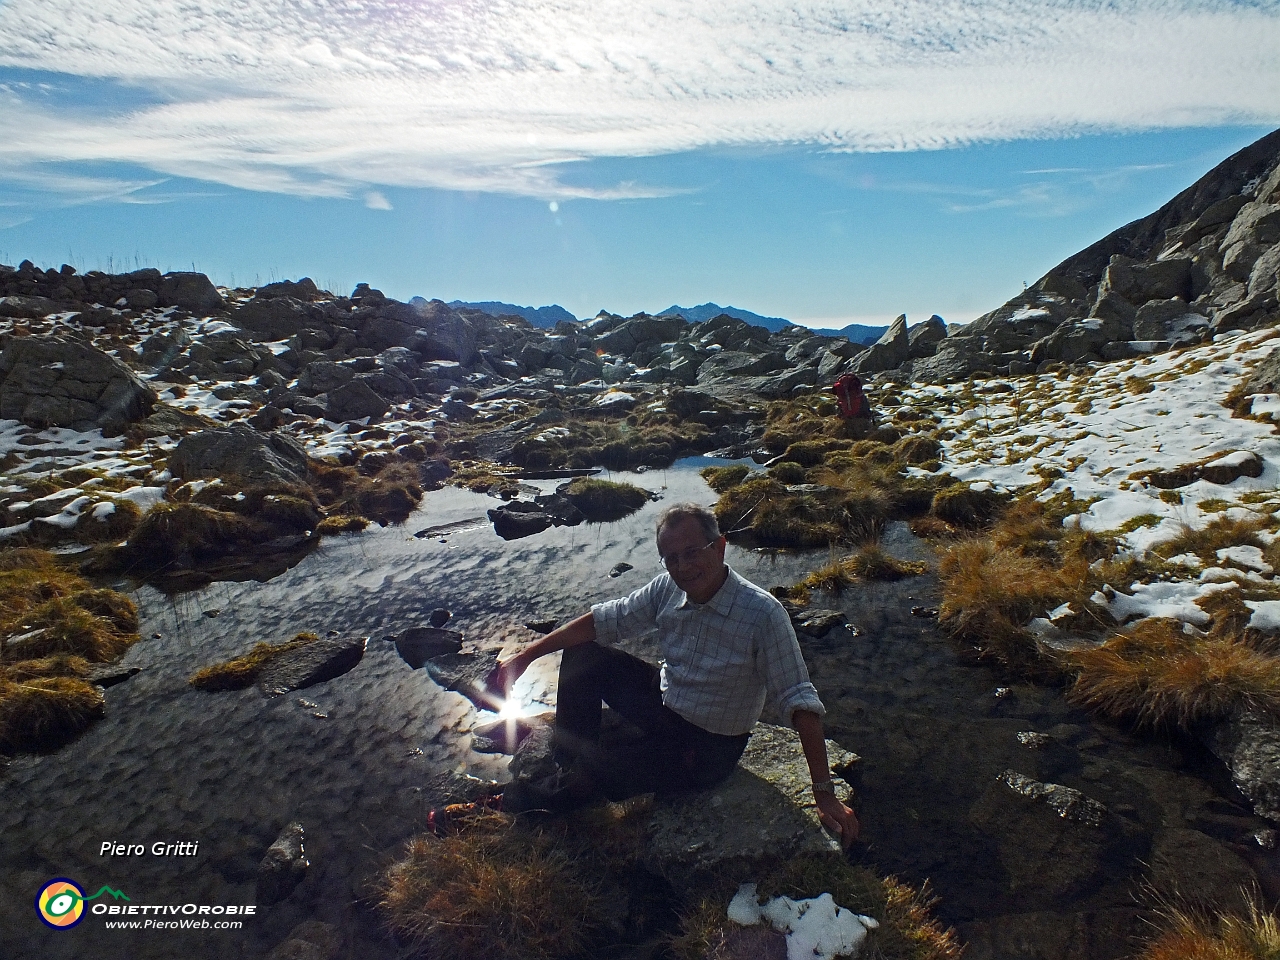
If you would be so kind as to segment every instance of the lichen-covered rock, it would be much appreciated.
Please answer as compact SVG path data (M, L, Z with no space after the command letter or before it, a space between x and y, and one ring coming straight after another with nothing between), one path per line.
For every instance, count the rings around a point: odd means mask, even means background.
M718 875L728 866L783 860L800 854L839 851L840 845L819 824L811 790L811 779L797 733L789 729L758 722L736 771L712 790L660 799L656 804L647 828L648 841L645 857L651 867L680 887L687 888L702 878ZM860 758L828 739L827 746L830 764L836 773L846 772Z
M86 344L58 337L16 337L9 340L0 359L0 418L18 420L35 428L62 427L83 431L100 428L108 432L119 432L127 423L148 417L157 400L156 394L119 360Z
M306 451L293 439L277 433L262 433L247 426L237 425L194 433L183 438L168 459L168 468L175 477L185 480L218 478L257 484L287 484L301 482L307 475Z

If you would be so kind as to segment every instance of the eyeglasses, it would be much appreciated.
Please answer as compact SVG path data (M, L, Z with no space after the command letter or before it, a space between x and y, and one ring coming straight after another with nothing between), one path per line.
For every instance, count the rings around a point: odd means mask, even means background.
M660 557L661 563L669 570L681 566L687 567L700 559L706 551L719 542L719 537L698 548L689 548L680 552Z

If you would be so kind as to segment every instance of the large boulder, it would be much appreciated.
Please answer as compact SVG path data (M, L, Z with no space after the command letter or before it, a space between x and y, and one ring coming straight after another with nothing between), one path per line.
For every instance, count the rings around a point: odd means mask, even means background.
M641 314L628 320L596 338L596 346L611 354L628 357L639 345L647 343L663 343L676 341L688 325L682 316L667 316L657 317Z
M983 348L983 338L979 336L951 335L938 343L934 356L925 359L913 361L912 378L927 383L942 383L960 380L977 373L993 370L994 360Z
M945 321L935 314L931 316L928 320L909 329L908 334L908 351L911 359L921 359L933 356L936 352L938 344L947 337L948 331Z
M839 852L841 845L820 826L810 787L811 779L797 733L786 728L758 722L737 768L727 780L710 791L659 799L648 822L646 859L652 868L683 889L732 869L745 871L755 864L783 861L796 855ZM830 763L836 774L846 774L860 758L830 740L826 744Z
M255 297L259 299L267 299L280 297L309 302L314 300L321 299L325 296L324 292L319 290L313 280L308 277L304 277L297 281L282 280L257 288Z
M193 313L212 313L224 309L227 303L207 276L201 273L187 272L172 272L164 275L156 290L159 306L175 306Z
M910 343L907 331L907 319L905 314L897 317L878 341L854 359L852 366L854 372L860 374L871 374L896 369L910 358Z
M299 392L311 396L325 394L353 380L356 375L355 370L349 365L327 360L314 360L303 366L299 373L297 388Z
M280 485L302 482L308 473L305 450L293 439L277 433L262 433L247 426L238 424L218 429L201 431L184 437L169 457L168 468L175 477L185 480L220 478L245 484Z
M376 419L387 413L391 404L360 377L329 390L325 418L333 422L348 422L367 418Z
M264 297L260 290L258 295L234 311L230 317L233 322L259 339L270 341L285 339L317 325L321 318L316 315L315 310L299 300L284 296Z
M127 423L142 419L149 415L157 400L156 394L119 360L89 345L57 337L16 337L9 340L0 359L0 418L18 420L35 428L62 427L83 431L100 428L109 433L119 432Z
M1072 363L1102 359L1106 345L1114 342L1130 340L1129 332L1118 319L1091 317L1083 319L1071 319L1063 322L1053 333L1034 344L1031 351L1030 362L1060 361Z

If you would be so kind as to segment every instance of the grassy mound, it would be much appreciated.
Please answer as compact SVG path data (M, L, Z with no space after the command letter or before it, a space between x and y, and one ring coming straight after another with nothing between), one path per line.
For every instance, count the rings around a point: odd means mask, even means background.
M960 527L973 528L989 525L1010 501L1010 496L993 489L975 490L962 482L941 489L934 495L931 507L932 514L942 520Z
M587 477L579 477L560 487L558 491L568 499L592 522L602 522L620 519L638 510L652 498L650 492L631 484L614 482Z
M370 476L353 466L312 463L311 472L315 494L328 517L341 516L355 516L367 518L383 525L405 522L424 496L421 469L415 462L393 454L389 459L380 460L378 470Z
M796 586L807 590L825 590L838 593L860 580L893 581L923 574L929 568L924 562L899 560L890 555L877 543L872 542L865 545L852 555L833 561L813 572Z
M46 752L61 748L76 738L104 714L105 703L101 689L81 679L59 676L44 676L16 681L0 675L0 752Z
M293 640L280 644L257 643L246 655L218 664L203 668L189 678L189 685L208 692L215 692L241 689L251 686L266 666L281 655L317 641L319 637L313 633L302 632L296 635Z
M699 473L715 493L722 493L742 483L751 471L746 465L739 464L723 467L706 467Z
M85 580L59 565L54 555L41 550L21 549L0 552L0 751L48 751L67 744L103 715L102 691L85 680L92 664L113 661L138 640L136 608L127 597L110 590L92 588Z

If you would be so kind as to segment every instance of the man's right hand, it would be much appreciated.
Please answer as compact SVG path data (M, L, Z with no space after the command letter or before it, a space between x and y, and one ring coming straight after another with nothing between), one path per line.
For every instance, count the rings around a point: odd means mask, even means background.
M485 686L489 691L505 700L510 696L511 691L516 683L527 668L528 664L521 655L517 654L505 660L499 660L498 664L490 673L485 682Z

